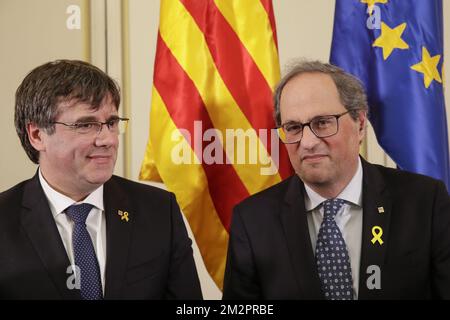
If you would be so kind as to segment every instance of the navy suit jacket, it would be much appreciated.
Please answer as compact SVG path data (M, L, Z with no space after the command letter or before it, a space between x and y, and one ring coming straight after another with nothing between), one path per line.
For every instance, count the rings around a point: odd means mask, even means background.
M359 299L420 299L441 298L450 299L450 198L442 182L426 177L367 163L363 159L363 218L359 289ZM324 299L316 266L315 257L312 249L304 201L305 190L303 182L296 175L245 200L235 207L231 226L229 248L224 283L224 299ZM374 272L367 268L373 264L380 268L380 289L370 289L367 280L372 284ZM373 226L381 226L383 244L371 243ZM378 213L382 206L385 212Z
M193 257L193 252L180 211L173 194L160 189L113 176L104 186L104 199L106 223L106 239L107 245L104 299L201 299L202 295ZM23 182L0 194L0 299L80 299L79 290L68 288L67 281L70 275L66 272L70 263L47 200L36 174L32 179ZM119 215L119 210L128 212L128 222Z

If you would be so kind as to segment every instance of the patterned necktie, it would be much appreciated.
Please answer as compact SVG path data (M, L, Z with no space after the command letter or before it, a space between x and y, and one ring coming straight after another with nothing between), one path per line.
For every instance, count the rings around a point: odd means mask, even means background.
M327 300L335 300L339 299L346 300L353 300L352 278L350 261L346 245L340 230L337 225L334 219L335 216L344 203L343 199L331 199L323 202L324 216L319 232L316 245L316 262L323 292Z
M87 300L97 300L102 299L102 287L99 266L91 238L86 227L86 220L93 206L85 203L78 205L72 205L66 209L66 213L74 223L72 238L73 248L75 259L75 265L80 269L80 291L82 299Z

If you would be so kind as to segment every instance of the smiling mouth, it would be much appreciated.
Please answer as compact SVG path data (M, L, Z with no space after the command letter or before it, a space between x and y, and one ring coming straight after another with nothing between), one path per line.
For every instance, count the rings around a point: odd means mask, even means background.
M108 155L96 155L92 156L88 156L88 159L97 163L108 163L111 159L112 157Z
M88 156L88 158L94 158L92 159L99 158L109 158L112 156L110 155L90 155L92 156Z

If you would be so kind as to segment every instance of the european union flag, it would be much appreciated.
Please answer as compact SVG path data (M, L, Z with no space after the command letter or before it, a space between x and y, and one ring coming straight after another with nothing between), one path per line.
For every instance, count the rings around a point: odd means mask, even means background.
M367 92L370 110L369 118L374 128L379 143L400 168L406 170L427 175L443 180L450 191L450 171L449 148L443 87L443 9L441 0L419 0L415 1L395 0L337 0L336 4L332 48L330 61L362 80Z

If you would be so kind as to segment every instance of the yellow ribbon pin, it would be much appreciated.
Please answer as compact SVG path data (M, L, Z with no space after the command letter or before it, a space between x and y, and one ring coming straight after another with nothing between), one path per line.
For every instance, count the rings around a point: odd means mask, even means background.
M383 232L382 228L378 226L374 226L372 229L372 235L374 236L371 241L374 245L377 240L381 246L383 243L383 239L382 241L381 237L383 233Z
M127 223L129 220L129 216L128 218L129 213L125 211L126 212L124 212L120 210L118 210L118 215L121 216L121 220L126 220Z

